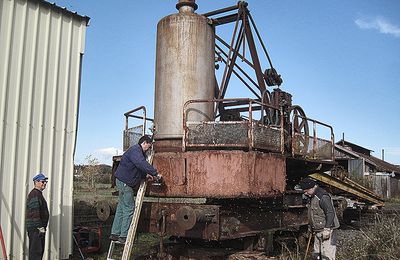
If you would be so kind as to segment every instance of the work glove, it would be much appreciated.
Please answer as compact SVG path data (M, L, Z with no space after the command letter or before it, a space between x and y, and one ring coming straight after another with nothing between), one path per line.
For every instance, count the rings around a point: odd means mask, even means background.
M324 240L328 240L330 238L332 233L332 229L328 228L323 228L325 229L321 232L322 234L322 239Z
M45 227L36 228L39 230L39 233L45 233L46 232L46 228Z

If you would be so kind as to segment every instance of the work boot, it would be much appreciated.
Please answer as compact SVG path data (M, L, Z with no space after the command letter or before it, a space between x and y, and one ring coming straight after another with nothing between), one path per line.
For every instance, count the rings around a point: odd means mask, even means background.
M109 238L110 240L114 241L118 241L119 237L118 235L111 234Z
M118 239L118 243L125 244L126 240L126 237L119 237Z

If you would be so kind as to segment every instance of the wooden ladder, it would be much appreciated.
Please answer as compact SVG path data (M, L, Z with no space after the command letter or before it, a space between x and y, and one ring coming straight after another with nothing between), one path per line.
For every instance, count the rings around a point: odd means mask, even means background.
M133 216L127 236L122 256L121 260L126 260L130 259L133 246L137 229L141 211L146 190L147 184L146 180L142 180L138 191L136 197L134 211ZM107 260L116 260L112 256L114 249L115 244L121 244L117 241L111 241L107 256ZM154 154L152 150L147 160L151 165L152 163Z

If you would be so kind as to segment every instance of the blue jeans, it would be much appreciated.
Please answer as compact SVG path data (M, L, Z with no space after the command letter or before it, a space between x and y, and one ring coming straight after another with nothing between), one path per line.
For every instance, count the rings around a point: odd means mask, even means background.
M135 203L133 189L129 186L117 179L116 180L116 185L119 191L119 195L117 208L112 227L111 234L126 238L128 233L131 222L133 216Z

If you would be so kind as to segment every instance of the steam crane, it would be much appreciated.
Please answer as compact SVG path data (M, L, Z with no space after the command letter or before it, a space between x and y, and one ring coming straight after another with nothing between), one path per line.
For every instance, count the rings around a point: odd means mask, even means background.
M154 120L147 118L145 107L126 112L126 129L124 135L124 150L134 143L139 129L146 130L146 122L153 122L154 151L153 164L164 177L165 185L151 187L149 194L154 199L145 202L141 215L140 229L144 232L165 233L178 237L223 240L257 236L266 230L296 230L300 232L307 223L307 216L300 192L294 190L295 184L306 174L329 170L334 164L334 139L332 126L306 117L301 107L292 104L292 95L280 89L283 81L273 64L246 3L240 0L236 5L203 14L196 14L197 5L194 0L180 0L176 6L179 12L162 18L158 23L157 30ZM234 82L233 77L240 87L247 89L252 97L227 98L226 92ZM229 42L218 35L216 30L229 24L235 25ZM128 118L140 118L144 122L140 128L128 126ZM326 139L319 137L317 130L323 128L330 133ZM114 171L118 165L119 157L114 157ZM257 47L262 49L263 56L258 54ZM266 69L262 68L262 61L268 64ZM136 115L140 111L144 111L142 116Z

